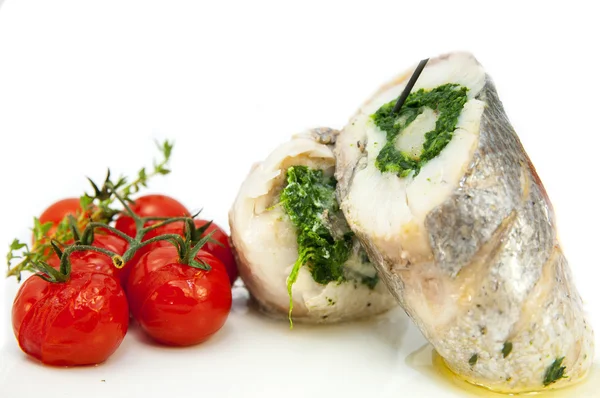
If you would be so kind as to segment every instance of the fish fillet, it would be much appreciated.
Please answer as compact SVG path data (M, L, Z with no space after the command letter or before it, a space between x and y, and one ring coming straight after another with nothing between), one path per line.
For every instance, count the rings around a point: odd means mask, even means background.
M405 127L396 138L388 143L387 133L376 123L373 115L401 94L414 68L387 84L359 109L339 135L335 148L338 199L350 227L363 244L389 289L452 370L472 383L503 392L535 391L567 385L584 377L592 364L594 349L593 331L585 318L581 299L573 283L569 267L558 242L551 203L537 174L507 117L491 79L471 54L453 53L430 60L411 92L430 93L447 84L455 85L455 90L466 88L466 96L450 140L436 156L421 163L419 156L425 156L424 144L444 114L436 106L416 109L418 116L408 124L399 118L394 125ZM420 162L417 168L399 173L382 168L382 152L385 145L411 161Z
M232 242L237 259L241 278L252 296L267 314L287 318L290 304L287 286L287 281L298 258L298 232L281 204L281 193L286 184L286 171L292 167L305 166L314 170L321 170L325 176L332 177L335 169L335 160L331 144L339 132L331 129L321 128L296 135L292 139L276 148L266 159L253 167L240 189L229 215ZM292 286L293 312L293 321L316 323L330 323L365 317L383 312L398 305L379 277L357 239L352 238L352 250L347 261L343 264L345 278L324 284L315 281L309 269L310 263L300 267L297 280ZM351 233L340 214L343 227ZM331 200L335 200L335 191L331 189ZM371 286L364 285L363 280L370 280Z

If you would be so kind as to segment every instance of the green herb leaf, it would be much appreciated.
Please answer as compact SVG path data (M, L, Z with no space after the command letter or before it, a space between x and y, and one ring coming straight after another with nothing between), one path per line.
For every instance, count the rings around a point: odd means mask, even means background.
M288 316L290 324L290 328L293 328L292 314L293 308L293 303L292 288L297 279L299 271L305 260L303 256L299 256L294 265L291 272L286 281L287 285L287 289L289 298L289 311Z
M158 144L160 149L162 149L163 155L166 161L168 161L170 159L174 143L170 142L167 140L165 140L162 145Z
M54 223L50 222L49 222L42 224L38 218L34 216L34 226L33 230L34 240L36 241L40 241L44 239L44 238L52 227Z
M10 245L10 250L13 251L19 250L27 246L27 244L21 242L17 239L14 239L12 243Z
M562 378L566 377L564 374L566 367L561 365L565 357L561 357L556 359L547 369L545 373L543 383L545 387L557 381Z
M147 177L145 168L142 168L138 173L138 178L141 184L144 184L146 181Z
M478 359L478 354L474 354L470 357L469 361L469 365L472 367L477 363Z
M502 353L504 358L505 358L511 353L513 346L512 342L508 341L506 341L503 346Z
M27 247L27 244L21 242L17 239L14 239L12 243L9 246L9 251L6 256L7 263L10 268L11 262L12 260L16 258L20 258L22 257L17 254L19 253L15 253L23 248Z
M80 207L83 209L87 209L91 206L93 202L93 198L86 194L85 194L80 197Z

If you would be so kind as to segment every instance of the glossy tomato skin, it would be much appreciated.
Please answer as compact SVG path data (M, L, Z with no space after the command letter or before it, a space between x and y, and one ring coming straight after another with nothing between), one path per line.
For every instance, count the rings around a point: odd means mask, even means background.
M189 216L190 214L183 204L182 204L175 199L165 195L153 194L139 197L134 203L130 204L131 210L140 217L172 217ZM132 237L136 234L135 222L130 216L122 215L117 218L115 228ZM145 224L148 225L152 224L152 222Z
M39 218L41 225L50 222L53 224L47 232L47 236L51 237L54 235L58 225L67 215L71 215L76 216L77 212L81 210L79 198L65 198L54 203L44 210L44 211ZM35 239L32 235L32 243L35 243Z
M211 238L220 244L208 241L201 249L213 255L222 262L225 267L232 286L238 276L238 272L236 263L229 241L229 237L222 228L214 223L212 223L203 235L204 236L212 232ZM175 222L163 226L151 231L146 235L147 239L163 234L177 234L184 236L184 222ZM201 219L194 219L194 223L197 228L206 225L209 221ZM165 245L170 244L161 242L160 245Z
M56 225L60 223L65 216L70 215L75 216L77 212L81 210L80 202L80 198L67 198L58 201L54 203L50 206L40 215L39 219L42 224L49 222L51 222Z
M13 303L12 316L13 330L22 351L48 365L63 366L89 365L104 362L120 345L127 331L129 319L128 305L124 292L117 279L105 274L90 272L74 272L66 283L49 283L35 276L28 278L21 286Z
M122 285L126 282L127 273L125 268L118 269L113 264L111 258L104 254L97 252L87 250L73 252L70 257L72 271L87 272L95 272L107 274L119 279ZM93 246L106 249L122 256L127 249L128 243L123 239L114 235L107 235L96 233L94 237ZM47 263L58 270L60 267L60 261L55 253L48 259Z
M196 258L210 265L212 270L206 271L178 263L177 250L172 246L154 248L142 256L131 272L128 282L127 291L131 311L133 316L148 335L162 344L180 346L188 346L203 342L219 330L225 322L231 309L232 297L228 276L222 263L209 253L200 251Z

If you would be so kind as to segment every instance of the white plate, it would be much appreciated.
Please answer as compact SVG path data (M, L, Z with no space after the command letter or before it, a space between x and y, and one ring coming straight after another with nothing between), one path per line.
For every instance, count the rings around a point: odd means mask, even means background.
M85 185L84 175L101 180L106 166L130 175L153 157L152 137L176 139L172 176L151 182L152 192L170 193L191 208L205 207L206 215L225 227L228 209L249 167L292 134L319 125L341 127L362 101L389 77L422 58L457 49L471 50L493 77L510 118L540 174L555 207L561 240L595 331L600 332L598 155L599 151L597 41L600 31L593 8L580 5L555 6L545 2L542 8L532 2L470 2L464 8L453 2L340 2L304 1L298 4L233 1L208 2L152 1L10 0L0 8L0 250L15 236L26 240L31 219L54 200L79 194ZM322 327L298 326L291 332L287 324L265 318L247 306L244 288L236 288L234 308L223 330L206 343L193 348L175 349L153 345L133 326L118 351L103 365L72 369L46 367L26 357L17 346L10 325L10 307L18 285L13 279L0 282L0 398L27 397L129 397L162 398L168 396L211 397L215 396L279 398L306 397L448 397L472 394L435 375L425 340L400 310L369 321ZM600 396L589 389L577 396Z
M234 290L234 302L231 314L224 328L210 340L198 346L189 348L171 348L158 345L147 339L134 323L121 346L107 362L97 366L77 368L55 368L42 365L21 352L12 338L6 339L0 349L0 397L39 396L51 391L53 396L66 398L97 397L149 397L210 395L228 397L258 396L265 397L335 397L339 396L398 397L443 397L486 396L502 397L448 377L449 372L433 365L433 350L403 312L397 309L371 320L330 326L311 326L298 324L290 331L287 323L264 317L249 303L246 289L238 285ZM598 397L598 359L593 378L575 390L565 390L566 394L558 397Z

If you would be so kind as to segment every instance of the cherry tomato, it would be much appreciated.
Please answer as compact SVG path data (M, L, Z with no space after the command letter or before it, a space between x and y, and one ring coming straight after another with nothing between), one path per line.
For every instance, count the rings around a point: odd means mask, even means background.
M81 211L80 200L79 198L67 198L58 201L54 203L50 206L40 215L39 219L42 224L49 222L51 222L56 225L60 223L66 215L71 215L75 216L78 211Z
M47 237L53 237L58 225L66 216L71 215L76 216L78 211L81 211L80 202L80 198L67 198L55 202L43 211L39 218L41 225L50 222L53 224L47 233ZM32 235L32 242L35 242L35 239Z
M131 210L140 217L169 217L190 216L189 211L179 202L173 198L164 195L154 194L139 197L134 203L130 204ZM136 233L135 222L131 217L123 214L117 218L115 227L133 238ZM145 225L153 224L151 221Z
M129 319L128 304L124 293L118 281L109 275L92 272L73 272L66 283L49 283L34 275L27 279L21 286L14 301L12 311L12 323L14 333L22 350L26 353L49 365L65 366L97 364L106 360L120 345L127 331Z
M220 244L208 241L201 249L213 255L222 262L225 267L232 286L238 276L237 266L233 255L228 236L223 229L216 224L212 223L202 237L213 231L211 238ZM184 222L174 222L155 229L151 231L146 235L146 240L156 236L164 234L177 234L184 236ZM198 228L208 223L208 220L195 219L194 224ZM167 242L160 242L157 246L172 245Z
M228 276L222 263L211 254L201 251L196 255L197 260L208 264L212 268L207 271L179 263L177 249L172 246L157 247L144 254L133 268L128 281L127 292L132 314L146 333L158 342L169 345L184 346L197 344L207 339L221 328L227 319L232 303L231 289Z
M127 273L125 268L118 269L114 266L110 257L102 253L91 251L76 251L71 254L70 259L72 271L89 272L95 272L102 273L113 276L120 280L122 285L126 284ZM125 240L114 235L107 235L96 233L94 236L93 246L106 249L121 255L126 251L128 244ZM54 254L48 259L47 263L58 270L60 267L60 259Z

